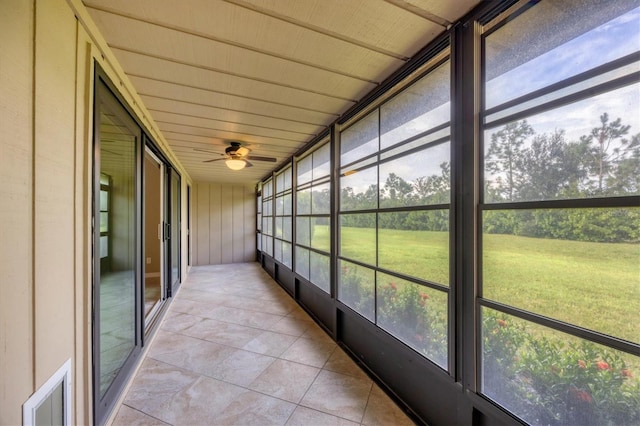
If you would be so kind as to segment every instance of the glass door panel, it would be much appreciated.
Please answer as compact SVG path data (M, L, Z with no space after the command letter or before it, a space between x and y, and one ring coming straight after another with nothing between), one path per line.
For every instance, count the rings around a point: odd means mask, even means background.
M138 137L111 103L101 102L100 108L99 137L99 170L100 174L99 221L100 242L97 246L100 262L98 286L99 292L98 318L100 331L99 340L99 392L101 398L119 373L136 344L136 163L136 153Z
M170 226L170 247L171 257L170 264L171 282L172 290L175 292L180 282L180 176L173 168L171 171L170 186L171 197L170 208L170 216L169 220Z
M150 324L161 303L165 298L165 280L166 275L164 271L165 259L164 260L165 250L163 240L163 232L165 197L164 183L165 169L164 163L159 159L147 148L145 152L144 171L144 222L145 231L144 244L145 249L144 312L146 324Z

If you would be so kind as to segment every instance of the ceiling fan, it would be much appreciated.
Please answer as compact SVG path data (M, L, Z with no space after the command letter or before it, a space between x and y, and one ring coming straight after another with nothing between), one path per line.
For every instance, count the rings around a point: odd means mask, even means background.
M202 161L205 162L212 162L224 160L226 165L232 170L240 170L246 167L250 167L253 165L248 160L256 161L275 162L278 160L274 157L252 156L248 155L251 151L249 148L245 147L239 142L230 142L230 146L225 149L225 154L220 154L223 158L218 158ZM213 153L212 151L205 150L194 148L197 151Z

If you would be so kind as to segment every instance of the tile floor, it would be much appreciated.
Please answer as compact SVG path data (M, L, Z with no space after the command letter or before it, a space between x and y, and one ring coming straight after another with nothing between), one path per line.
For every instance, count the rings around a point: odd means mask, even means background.
M257 263L194 267L170 307L113 421L114 425L318 425L414 425L411 421L392 401L268 275Z

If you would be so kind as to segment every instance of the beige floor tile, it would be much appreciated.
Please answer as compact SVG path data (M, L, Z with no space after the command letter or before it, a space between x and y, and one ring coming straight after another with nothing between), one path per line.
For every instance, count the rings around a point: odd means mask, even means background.
M244 309L229 307L226 306L218 308L225 313L217 318L218 320L237 324L262 329L264 330L280 321L283 317L282 315L278 315Z
M148 357L173 365L177 366L196 373L212 376L215 371L217 364L223 361L235 352L235 348L183 335L167 332L160 330L153 343L148 353Z
M280 357L280 358L316 367L322 367L335 349L337 347L335 343L331 342L327 342L299 337Z
M122 405L110 426L161 426L168 424L125 405Z
M380 387L374 384L371 392L362 423L368 426L411 426L415 424L384 392Z
M146 358L132 383L115 419L116 425L198 425L259 425L349 426L364 422L371 426L380 424L399 425L411 424L409 418L377 387L357 365L268 275L257 263L194 267L176 295L153 341Z
M363 417L372 385L372 381L323 370L318 376L305 395L300 403L300 405L333 415L357 422L361 422Z
M256 426L284 425L296 407L294 404L251 391L246 391L229 404L221 414L214 417L214 421L208 424Z
M258 329L231 323L209 319L206 319L182 331L183 334L194 337L238 348L242 347L262 333L262 331Z
M332 354L323 367L323 369L343 374L361 378L368 379L367 375L339 346Z
M186 329L204 320L202 317L192 315L175 311L167 313L161 325L161 329L172 332L181 332Z
M277 357L281 355L286 350L298 339L295 336L267 331L264 332L248 343L242 349L262 354Z
M298 406L287 422L286 426L357 426L359 423L314 410L306 407Z
M209 378L191 373L179 368L155 361L146 361L143 371L138 374L125 398L125 404L151 416L171 424L201 424L204 419L215 417L243 392L243 388Z
M246 387L265 371L275 360L275 358L242 350L235 350L224 360L214 365L211 369L211 377L237 385Z
M326 331L316 324L314 323L303 333L302 337L318 340L326 342L333 342L333 340Z
M276 360L254 381L249 386L251 389L288 401L295 403L299 402L314 380L321 369L284 360Z
M308 318L304 319L300 319L287 316L283 318L276 323L265 328L268 330L280 333L287 334L300 337L299 336L303 335L306 331L314 322Z

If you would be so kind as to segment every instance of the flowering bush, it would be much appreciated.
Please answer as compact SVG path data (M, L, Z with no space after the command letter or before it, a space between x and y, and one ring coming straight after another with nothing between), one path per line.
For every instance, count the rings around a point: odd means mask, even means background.
M348 264L345 262L341 262L338 296L339 300L372 321L375 319L374 294L374 287L373 271L363 267L352 264ZM367 279L367 274L371 274L371 279Z
M569 342L556 335L548 335L537 330L528 330L525 323L490 310L485 310L483 317L483 392L531 424L543 425L640 425L640 381L635 377L620 352L586 341Z
M386 285L380 283L384 281L379 279L378 292L378 325L426 356L440 366L446 369L447 363L447 296L442 292L402 280L389 281Z

